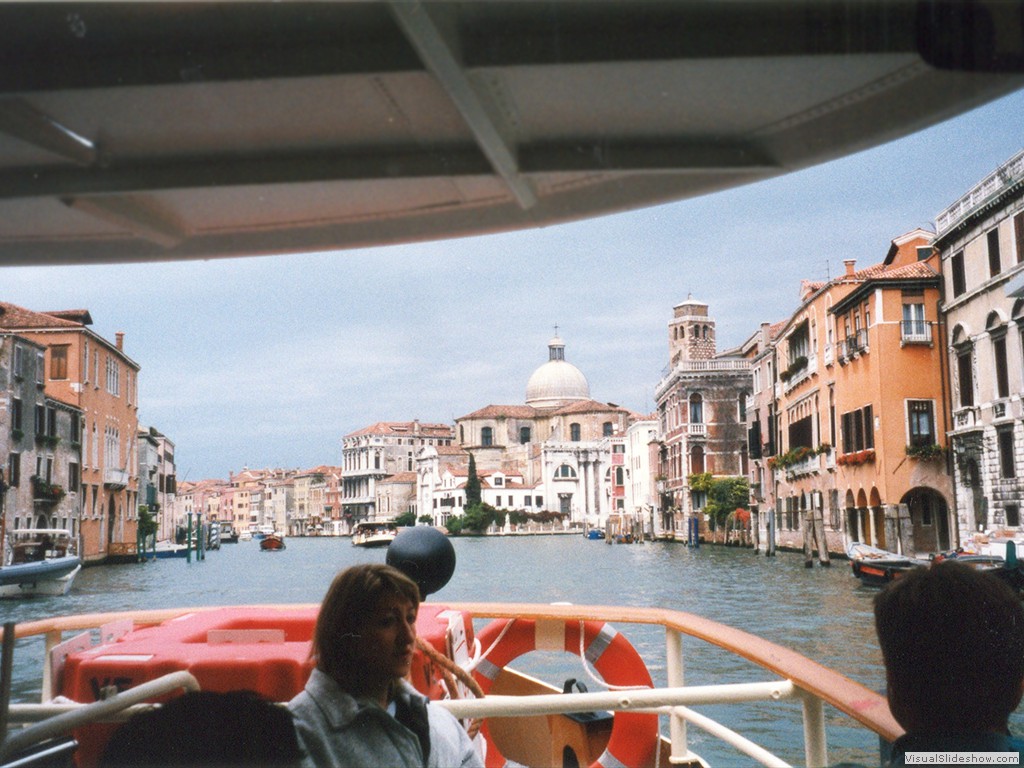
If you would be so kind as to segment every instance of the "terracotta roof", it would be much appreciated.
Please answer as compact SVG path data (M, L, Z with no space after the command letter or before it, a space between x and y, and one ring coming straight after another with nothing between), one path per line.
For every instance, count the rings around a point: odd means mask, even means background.
M19 306L4 302L0 302L0 327L8 329L77 328L82 328L84 324L50 314L32 311Z
M41 313L78 323L84 325L90 325L94 322L88 309L68 309L70 310L47 311Z
M445 455L449 456L460 455L460 454L465 455L468 461L468 454L465 453L464 449L456 445L441 445L437 446L433 446L439 456Z
M574 402L556 409L552 413L559 415L608 411L631 413L628 409L609 403L603 403L593 400L586 400L584 401Z
M378 483L415 483L417 480L417 474L414 472L399 472L385 477L378 481Z
M532 406L526 405L496 405L492 404L464 416L457 418L456 421L467 419L497 418L501 417L512 418L526 418L524 419L536 418L539 411Z
M446 438L454 435L451 426L444 424L405 422L379 422L348 434L344 437L351 437L363 435L387 435L421 437L439 437Z

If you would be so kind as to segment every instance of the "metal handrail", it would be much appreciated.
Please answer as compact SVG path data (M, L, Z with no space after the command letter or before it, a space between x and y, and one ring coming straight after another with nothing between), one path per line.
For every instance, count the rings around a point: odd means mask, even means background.
M686 722L704 726L711 722L685 708L685 704L702 702L707 695L737 696L744 686L764 686L783 692L790 686L803 701L806 764L827 765L827 751L823 705L827 703L891 743L904 732L892 716L884 696L792 650L756 636L694 614L666 609L603 606L457 602L444 605L479 619L510 619L557 620L568 622L584 620L660 626L665 629L668 688L655 691L639 690L601 694L559 694L556 702L543 702L559 708L576 707L572 711L585 711L597 708L613 709L614 702L622 703L623 696L669 714L673 758L682 758L689 754L686 742ZM697 638L745 659L782 678L778 682L684 688L682 636ZM208 607L91 614L41 620L17 625L14 632L18 638L46 634L48 649L58 643L63 632L95 628L113 621L131 619L137 624L156 624L184 614L220 609ZM457 711L489 713L507 704L504 697L489 697L488 701L445 702L445 706ZM308 604L258 606L265 612L318 607ZM608 706L593 703L588 697L608 696ZM44 663L44 684L51 674L49 657ZM717 723L711 727L723 732L729 730ZM516 703L516 708L535 706L529 703ZM767 764L780 764L774 756Z
M104 720L132 706L177 689L199 690L198 680L190 673L185 671L177 671L139 685L103 700L83 705L44 720L32 726L16 731L0 745L0 760L21 750L55 737L62 736L84 725Z

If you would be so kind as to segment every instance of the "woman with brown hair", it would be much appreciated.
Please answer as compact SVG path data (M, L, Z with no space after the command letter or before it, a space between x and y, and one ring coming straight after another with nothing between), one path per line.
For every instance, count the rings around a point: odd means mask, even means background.
M368 564L348 568L336 576L322 604L313 639L312 654L316 665L304 690L289 703L308 765L362 768L370 766L448 768L482 768L482 762L461 724L442 707L433 706L406 681L415 651L416 632L415 625L420 598L419 587L400 571L386 565Z

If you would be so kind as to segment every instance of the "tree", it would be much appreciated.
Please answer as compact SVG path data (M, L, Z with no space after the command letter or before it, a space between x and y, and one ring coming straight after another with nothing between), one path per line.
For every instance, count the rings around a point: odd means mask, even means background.
M466 510L463 516L463 528L471 530L478 533L484 532L490 525L496 521L498 514L496 509L488 504L479 503L472 506L467 506Z
M403 527L412 526L416 525L416 517L414 512L409 511L395 517L395 525Z
M466 505L468 509L481 503L481 484L477 473L474 455L470 453L468 469L468 476L465 489L466 497Z
M703 512L708 515L709 523L712 530L724 523L727 517L737 509L745 507L749 504L749 486L745 477L723 477L715 478L709 473L701 473L688 476L691 490L705 492L707 500Z
M150 511L148 505L140 505L138 509L138 520L137 527L139 537L146 538L155 535L158 529L158 523L156 519Z

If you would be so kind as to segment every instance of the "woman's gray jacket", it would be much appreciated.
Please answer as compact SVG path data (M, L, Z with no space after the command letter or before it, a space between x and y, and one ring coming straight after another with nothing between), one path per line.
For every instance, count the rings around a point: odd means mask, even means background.
M394 768L483 768L482 760L458 720L442 707L433 705L404 680L396 697L398 707L425 713L429 726L429 756L424 762L420 736L372 701L353 698L325 673L315 668L304 690L288 703L294 719L299 744L306 754L304 765L320 768L368 768L375 766Z

